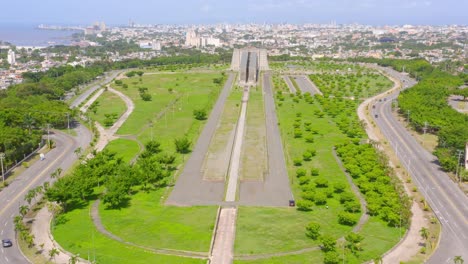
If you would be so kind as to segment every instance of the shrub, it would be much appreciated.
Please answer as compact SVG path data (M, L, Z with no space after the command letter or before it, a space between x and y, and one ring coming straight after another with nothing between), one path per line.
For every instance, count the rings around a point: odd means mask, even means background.
M352 226L356 224L357 223L357 219L356 216L350 213L346 212L340 212L338 215L338 220L339 224L350 226Z
M301 166L302 164L302 159L298 158L295 158L293 161L294 165L297 166Z
M314 137L311 135L305 137L305 141L308 143L314 143ZM307 128L306 129L307 131Z
M207 118L207 111L204 109L195 109L193 112L193 114L196 120L206 120Z
M336 193L340 193L344 192L345 188L346 190L346 184L344 183L339 182L341 183L336 183L333 185L334 189L335 194Z
M151 94L149 94L145 92L146 93L140 93L141 99L145 101L151 101L152 99L152 98Z
M340 199L340 203L342 203L342 204L346 202L351 201L355 199L355 197L352 193L348 192L343 192L342 194L341 192Z
M301 138L302 136L302 131L299 129L295 129L294 132L294 138Z
M310 176L301 176L303 177L299 177L298 180L300 185L304 185L309 183L311 180Z
M356 200L351 200L353 201L348 201L344 203L344 207L346 212L356 213L361 211L361 207L359 202Z
M315 204L318 205L323 205L327 203L327 198L326 194L322 192L319 192L315 194Z
M316 187L321 188L327 188L329 184L327 179L323 178L319 178L314 181L316 185Z
M315 222L310 222L306 227L306 236L314 240L318 239L320 235L320 224L319 224Z
M318 176L319 174L319 170L316 168L311 168L311 176Z
M315 192L311 190L307 190L307 191L302 192L301 197L306 200L310 201L314 201L315 199Z
M297 210L302 211L312 211L313 203L311 201L305 200L300 200L296 202Z
M116 85L121 85L124 83L120 80L116 80L114 81Z
M312 154L309 152L307 151L303 153L303 160L306 161L310 161L312 157Z
M307 173L306 169L302 168L300 168L296 170L296 177L300 178L298 177L306 176Z

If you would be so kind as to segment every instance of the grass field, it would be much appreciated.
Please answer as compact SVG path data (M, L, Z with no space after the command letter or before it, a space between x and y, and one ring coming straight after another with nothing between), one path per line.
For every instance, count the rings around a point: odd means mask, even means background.
M332 153L333 146L350 140L339 129L333 120L327 116L319 117L316 113L321 111L320 106L316 101L311 104L295 96L285 95L281 101L277 95L276 101L278 117L285 151L287 166L293 190L294 196L298 199L302 196L301 186L295 175L298 168L306 168L308 176L312 167L318 170L320 176L313 176L309 179L313 181L318 178L325 178L330 186L339 183L345 183L347 192L351 192L350 187L343 173L339 167ZM319 223L323 234L329 234L336 238L343 237L351 231L351 227L340 225L337 218L337 214L345 209L339 202L339 195L333 193L333 197L326 198L328 209L323 205L314 205L311 212L302 212L290 209L272 208L240 208L238 217L235 250L236 254L247 255L293 251L317 246L318 242L307 238L305 234L305 226L311 221ZM346 254L347 263L361 263L381 255L399 241L399 229L389 227L383 222L376 218L371 217L359 232L366 237L362 244L364 250L355 256L348 252ZM310 259L320 259L317 263L323 262L321 251L316 251L293 256L277 257L266 260L244 261L237 261L236 263L296 263L310 263ZM305 160L303 154L309 150L317 154L309 161ZM302 163L299 167L293 164L297 159ZM301 133L298 137L297 133L298 129Z
M150 251L127 245L108 238L97 231L93 224L89 215L90 203L82 208L74 210L64 214L65 224L56 225L52 229L55 240L66 250L74 254L78 254L83 258L88 259L88 255L91 261L95 259L97 263L111 263L115 264L138 263L144 264L149 263L164 263L185 264L206 263L206 260L201 260L179 257L154 254Z
M203 171L205 180L224 180L226 175L229 164L229 160L232 149L231 149L234 138L235 130L239 115L242 93L241 89L233 89L226 102L224 108L220 121L210 142L208 151L205 157Z
M99 105L95 114L91 111L90 111L92 119L100 123L101 125L106 126L106 115L113 115L117 118L113 119L112 125L126 110L126 106L123 100L121 100L119 96L113 93L108 91L104 91L99 97L96 101ZM110 127L110 125L106 127Z
M266 136L266 132L265 115L263 95L262 89L260 87L256 88L251 88L247 106L246 123L243 143L241 153L242 158L239 170L241 180L263 180L264 175L267 171L267 159Z
M234 263L237 264L286 264L284 263L291 264L296 264L313 263L311 264L319 263L323 263L322 251L314 251L297 255L284 256L280 257L274 257L265 259L253 260L235 260Z
M133 140L119 138L112 141L107 144L106 149L115 152L120 156L122 157L125 162L129 162L139 153L140 149L140 147L137 142Z
M103 225L112 233L125 240L136 244L154 248L164 248L203 252L208 252L216 216L217 206L203 207L185 207L165 206L162 204L164 200L165 190L159 190L147 193L142 191L131 197L130 206L119 210L106 210L104 206L100 206L100 213Z
M292 208L277 208L255 207L240 207L238 213L236 238L235 249L235 254L244 254L248 255L255 254L272 253L293 251L318 246L319 243L309 238L305 235L305 228L308 223L312 221L319 223L324 232L337 238L350 231L352 227L338 225L336 218L338 208L336 203L330 202L328 210L324 207L318 208L313 212L302 212Z
M128 85L127 90L117 86L115 87L121 91L132 99L135 104L135 109L123 126L119 129L118 134L131 134L135 135L144 130L146 130L151 120L154 124L156 132L160 126L167 126L168 130L185 132L192 122L186 124L188 118L194 119L192 113L194 109L205 108L217 95L222 85L213 83L213 79L221 76L220 74L212 73L177 73L175 74L165 74L143 75L141 83L138 77L123 79L123 83ZM151 94L153 100L149 101L142 101L138 88L148 88L147 93ZM186 119L182 120L179 118L182 111L185 115L190 112ZM160 114L167 109L166 116ZM148 132L147 137L151 137ZM157 132L155 137L159 137Z

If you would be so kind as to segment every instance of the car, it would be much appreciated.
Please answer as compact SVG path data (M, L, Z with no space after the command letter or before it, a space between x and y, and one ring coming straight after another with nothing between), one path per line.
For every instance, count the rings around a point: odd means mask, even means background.
M378 118L378 116L379 115L375 114L375 118Z
M11 247L13 244L11 240L9 239L2 239L2 245L4 248Z

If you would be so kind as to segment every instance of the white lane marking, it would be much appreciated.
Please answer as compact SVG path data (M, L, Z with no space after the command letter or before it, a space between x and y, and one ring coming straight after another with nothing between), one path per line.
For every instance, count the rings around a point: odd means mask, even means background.
M8 222L6 221L4 224L4 226L6 226Z
M3 235L4 231L3 228L0 233L0 235Z
M9 262L9 259L5 256L6 261Z

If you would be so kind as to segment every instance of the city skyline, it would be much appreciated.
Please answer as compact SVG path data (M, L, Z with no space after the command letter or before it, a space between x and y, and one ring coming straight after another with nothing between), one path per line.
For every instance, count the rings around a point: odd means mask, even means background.
M446 1L414 0L410 1L398 0L394 1L386 0L381 1L373 0L336 0L332 1L318 0L293 0L289 1L267 0L253 1L242 0L234 2L207 0L194 0L179 2L136 0L130 3L119 3L109 0L94 1L90 0L76 1L71 2L67 1L52 0L44 1L21 0L16 2L10 1L3 4L4 10L18 10L18 12L3 13L0 19L0 23L22 24L33 23L84 24L99 20L111 24L119 25L126 24L131 20L143 24L193 24L216 23L329 23L334 20L339 24L347 24L354 23L376 25L393 25L402 24L427 25L468 24L464 11L468 9L468 1L450 0Z

